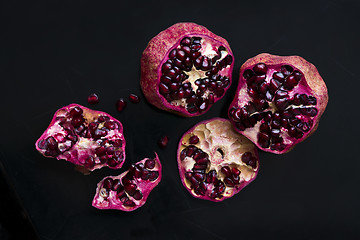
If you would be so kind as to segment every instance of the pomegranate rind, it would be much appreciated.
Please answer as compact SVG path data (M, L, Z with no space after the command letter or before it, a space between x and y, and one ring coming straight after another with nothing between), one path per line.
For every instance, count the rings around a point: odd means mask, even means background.
M314 65L303 58L299 56L280 56L267 53L262 53L248 60L240 67L240 75L236 92L234 99L230 105L228 114L231 122L233 123L234 129L248 138L261 150L277 154L282 154L290 151L299 143L303 141L311 135L317 130L321 116L322 116L326 108L328 101L328 91L325 82ZM315 106L319 112L313 119L313 127L309 132L305 133L303 137L299 139L292 139L292 144L288 144L282 151L272 150L269 148L264 148L259 145L257 141L257 136L247 129L245 131L241 131L235 127L235 122L231 120L230 111L233 107L242 106L244 102L248 102L250 99L247 92L247 87L246 80L242 77L245 70L253 67L258 63L264 63L269 66L274 65L289 65L295 67L303 73L306 80L305 86L307 84L310 90L309 94L313 95L317 99L317 103Z
M183 134L178 144L177 157L178 169L181 181L183 185L192 196L201 199L216 202L220 202L233 196L239 192L253 181L256 179L260 166L258 152L256 146L244 136L235 131L234 130L229 120L222 118L213 118L198 123ZM193 145L200 148L209 155L211 165L210 169L215 169L219 173L222 166L231 165L236 165L241 168L240 181L235 187L227 187L224 195L221 199L215 198L211 198L206 195L202 196L195 193L191 188L191 184L186 179L185 175L186 171L190 169L189 166L186 166L185 160L181 160L180 155L182 150L190 145ZM244 152L249 152L256 158L256 167L252 168L241 161L241 158ZM219 146L223 150L226 157L226 159L222 160L216 159L214 153ZM196 144L189 144L189 138L196 134L199 138L199 142ZM230 145L224 145L214 144L217 142L227 142L228 139L236 139L236 142ZM214 130L208 131L204 134L199 134L206 128ZM236 144L241 147L236 150L233 151ZM231 151L226 150L231 149L233 154L230 156L227 154ZM210 151L205 148L212 145ZM205 137L208 140L204 140Z
M138 186L136 187L142 191L143 197L140 201L133 198L130 199L135 202L136 205L133 207L124 206L122 202L117 197L115 191L110 191L109 196L107 201L100 195L100 191L103 185L105 179L109 178L121 180L129 171L128 170L117 176L108 176L102 179L97 185L96 192L92 202L92 206L101 210L112 209L124 211L128 212L133 211L143 206L146 202L149 196L151 191L160 183L162 175L162 166L159 157L155 151L155 166L151 171L158 171L159 175L155 181L151 182L151 181L134 178L133 182ZM143 163L143 165L148 158L146 158L134 164Z
M213 104L210 105L205 111L193 113L189 113L185 108L178 106L174 106L165 99L163 95L160 94L158 86L160 82L162 63L167 59L168 53L172 50L175 45L178 45L182 38L188 36L202 36L213 39L213 40L218 42L226 48L228 52L233 58L233 60L229 68L224 71L229 78L230 84L224 90L224 94L219 97L215 97L214 102L215 103L223 97L230 86L232 82L232 73L234 62L234 56L227 40L213 33L203 26L194 23L186 22L175 24L163 31L153 38L152 38L143 52L141 60L141 77L140 84L143 92L147 100L156 107L163 110L174 113L181 116L188 117L198 116L207 112Z
M101 116L107 116L111 120L117 123L119 129L115 130L118 132L116 139L120 139L122 142L122 146L121 148L123 155L124 160L115 167L109 167L106 163L102 164L97 161L94 167L90 168L84 166L84 159L78 158L66 158L65 154L61 154L56 157L57 160L64 160L72 163L76 165L75 169L80 172L84 174L88 174L90 172L103 167L106 166L113 169L120 169L124 163L126 158L125 154L125 150L126 142L123 133L123 127L120 121L114 118L106 112L98 111L90 109L78 104L73 103L73 104L68 105L61 108L56 111L48 127L36 142L35 144L36 150L40 152L44 156L49 158L53 158L53 157L45 155L45 150L38 147L40 141L56 134L58 129L60 132L64 132L63 128L58 124L59 120L58 121L57 117L62 116L66 113L71 109L75 107L80 107L83 111L84 118L86 119L86 122L90 122L95 119ZM73 149L79 142L72 147Z

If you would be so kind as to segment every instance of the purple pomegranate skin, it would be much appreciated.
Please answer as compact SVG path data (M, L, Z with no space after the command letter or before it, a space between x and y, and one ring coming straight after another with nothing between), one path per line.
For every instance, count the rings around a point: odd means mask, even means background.
M279 154L286 153L293 149L295 145L303 141L317 130L321 116L324 112L328 102L328 93L326 85L315 66L299 56L279 56L266 53L262 53L246 61L240 69L240 76L236 94L229 108L229 118L232 122L235 130L247 137L263 151Z
M125 146L126 144L123 133L123 128L121 122L104 112L92 110L83 106L76 104L71 104L56 111L48 127L36 142L35 147L42 155L71 162L76 165L77 170L87 175L91 171L107 166L113 169L118 169L122 167L125 159Z
M189 117L198 116L207 112L214 103L222 98L231 84L232 71L234 62L233 54L227 41L223 38L216 35L203 26L193 23L177 23L155 36L148 44L142 55L141 62L141 88L147 100L156 107L182 116Z
M157 154L155 153L155 159L146 158L132 165L129 169L118 176L108 176L101 180L97 185L96 193L93 200L92 205L96 208L103 210L110 209L114 209L128 212L136 210L145 204L150 193L159 183L162 175L161 171L162 167Z
M221 118L215 118L200 122L184 133L178 145L177 157L178 165L181 181L190 194L196 198L217 202L222 201L235 195L255 179L259 170L259 159L256 146L248 139L234 130L229 120Z

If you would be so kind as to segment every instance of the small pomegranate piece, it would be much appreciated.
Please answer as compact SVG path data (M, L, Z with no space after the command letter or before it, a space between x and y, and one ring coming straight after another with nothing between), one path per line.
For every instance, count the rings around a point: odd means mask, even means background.
M189 117L201 115L208 111L213 104L222 98L231 84L231 79L234 60L233 54L227 41L221 37L214 34L204 27L193 23L177 23L160 33L151 40L143 53L141 60L141 83L142 90L146 98L150 103L159 108L179 115Z
M167 146L168 142L169 141L168 136L163 136L159 139L158 144L161 148L165 148Z
M245 137L237 133L233 128L230 121L222 118L216 118L198 123L184 134L179 142L177 156L178 166L181 179L184 186L194 197L217 202L222 201L233 196L255 179L259 169L259 163L257 149L255 145ZM195 146L190 141L195 135L199 139Z
M141 98L140 100L140 97L135 94L130 94L129 99L132 103L136 103L135 104L140 102Z
M97 184L96 194L91 205L99 209L115 209L125 211L133 211L144 205L151 191L158 185L161 180L161 171L162 167L157 154L155 153L155 159L146 158L132 165L129 169L118 176L110 176L106 177Z
M77 104L71 104L56 111L52 120L49 126L37 141L35 145L37 149L43 156L57 158L58 160L63 159L72 163L78 165L78 170L84 173L107 166L114 169L118 169L122 167L125 159L125 142L122 124L116 119L104 112L96 111L87 108Z
M117 111L121 112L121 110L122 112L127 105L127 102L122 98L120 98L116 103L116 105Z
M88 103L91 104L95 104L99 103L99 96L98 98L97 94L93 93L89 95L87 101L88 99Z
M230 106L228 114L236 130L247 137L261 149L265 151L280 154L290 151L295 145L309 137L317 129L321 116L325 110L328 100L327 88L315 66L298 56L278 56L267 54L260 54L246 61L242 66L240 70L240 77L236 95Z

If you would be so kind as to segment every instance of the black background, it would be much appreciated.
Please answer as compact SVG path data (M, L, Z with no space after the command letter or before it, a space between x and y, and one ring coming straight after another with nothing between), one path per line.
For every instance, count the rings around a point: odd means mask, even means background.
M0 144L2 173L10 190L1 192L2 221L7 230L0 237L6 239L22 229L22 224L12 218L22 214L29 219L39 239L249 239L358 239L360 231L359 159L357 149L359 142L359 114L357 107L359 85L359 6L357 2L329 0L305 2L301 1L173 1L154 2L124 1L50 1L1 1L0 6L0 30L1 132ZM280 156L260 151L261 168L257 179L237 195L218 204L193 198L180 183L176 161L176 148L181 134L199 121L219 116L224 117L236 89L240 65L249 58L263 52L281 55L300 55L317 67L329 89L329 103L316 133L289 153ZM202 117L183 118L158 110L147 103L142 94L139 86L141 54L152 37L173 24L182 21L191 21L205 26L215 33L227 39L234 53L235 61L232 86L224 98ZM104 168L86 177L75 171L70 163L42 157L35 149L34 143L48 125L55 111L61 107L74 102L89 107L86 100L91 92L96 92L102 100L92 108L108 112L122 122L127 143L127 158L122 170L116 171ZM118 211L101 211L90 206L97 182L107 175L116 175L125 170L133 163L147 156L153 156L153 151L158 152L163 165L163 179L142 208L130 213ZM140 94L142 101L137 105L129 103L122 113L116 112L115 103L119 97L128 97L130 93ZM160 149L155 142L163 135L169 135L170 141L167 149ZM20 214L16 213L16 198L25 211Z

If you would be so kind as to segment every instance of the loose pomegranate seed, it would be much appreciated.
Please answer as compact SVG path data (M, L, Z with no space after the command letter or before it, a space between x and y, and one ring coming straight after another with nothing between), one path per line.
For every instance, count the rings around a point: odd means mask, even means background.
M169 141L168 136L162 136L158 142L158 144L161 148L165 148L167 146L168 142Z
M99 98L98 98L97 94L93 93L89 95L87 101L88 99L88 103L91 104L97 104L99 102Z
M129 99L132 103L136 103L135 104L140 102L141 98L140 100L140 97L135 94L130 94Z
M121 110L122 112L127 105L127 102L122 98L120 98L116 103L116 105L117 111L121 112Z

